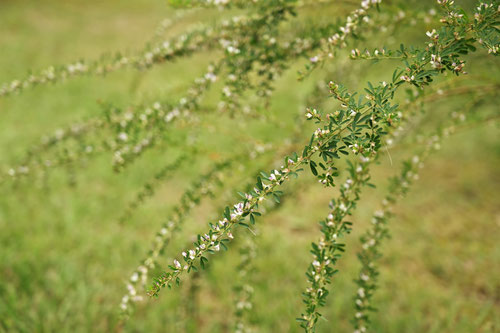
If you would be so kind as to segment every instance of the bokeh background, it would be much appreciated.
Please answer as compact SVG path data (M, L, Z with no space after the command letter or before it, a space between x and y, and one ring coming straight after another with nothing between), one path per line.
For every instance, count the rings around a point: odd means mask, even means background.
M374 64L348 61L346 50L336 68L321 68L303 82L297 82L297 70L304 67L305 59L294 66L279 81L267 113L284 124L280 127L257 120L243 121L237 117L207 115L196 128L179 128L174 135L201 138L208 153L178 172L174 178L161 185L156 194L125 223L116 221L142 184L180 152L178 148L152 150L118 175L111 170L111 155L100 156L70 176L66 169L52 172L46 184L30 180L0 187L0 332L225 332L231 330L234 305L231 287L238 261L237 250L214 257L208 270L202 271L193 315L187 316L184 310L191 280L154 300L145 301L124 328L117 326L120 300L125 291L125 282L144 255L154 235L190 182L228 152L238 152L235 136L243 132L263 143L281 144L292 135L295 118L304 112L306 97L315 92L317 80L329 69L351 88L361 88L367 80L377 81L394 63ZM375 298L378 309L372 324L375 332L500 332L500 128L493 122L464 129L443 142L441 151L432 156L408 196L395 207L395 217L391 222L392 238L385 243L381 265L380 289ZM66 1L44 0L0 1L0 83L25 76L29 69L36 70L81 59L95 59L105 52L140 50L151 37L161 20L175 13L164 1L150 0ZM196 55L176 62L160 65L149 71L124 70L103 77L85 77L59 84L30 89L20 95L0 99L0 165L9 165L21 159L27 147L67 124L102 112L98 99L123 106L167 96L173 100L181 97L193 79L202 74L210 61L218 57L217 53ZM335 191L323 188L308 175L286 188L294 194L283 199L282 207L259 220L252 322L260 332L300 332L295 319L302 311L301 293L307 285L304 274L310 259L309 245L319 237L317 222L324 216ZM354 231L347 239L347 252L340 262L328 305L323 312L327 320L319 325L320 332L348 332L354 309L352 300L357 288L352 281L359 267L354 253L360 248L358 237L369 224L370 216L384 195L388 177L397 174L401 160L411 154L411 145L401 146L384 156L374 172L377 189L367 189L354 217ZM227 189L196 208L161 260L166 264L217 216L228 195L236 196L253 177L250 166L227 173ZM419 21L415 26L404 26L390 39L369 41L374 45L398 46L400 40L408 44L422 42L431 24ZM482 51L467 65L478 81L499 79L499 62ZM221 14L214 9L191 12L168 29L163 36L173 36L198 23L213 23ZM357 2L343 1L317 12L312 10L304 14L315 20L333 20L356 8ZM465 96L428 106L429 117L458 108L468 100ZM251 165L265 171L273 167L273 156L266 156ZM480 107L498 111L498 95ZM413 2L424 10L432 8L434 1ZM219 94L216 90L206 102L216 105ZM311 131L308 126L303 132L305 143ZM473 1L459 1L471 8Z

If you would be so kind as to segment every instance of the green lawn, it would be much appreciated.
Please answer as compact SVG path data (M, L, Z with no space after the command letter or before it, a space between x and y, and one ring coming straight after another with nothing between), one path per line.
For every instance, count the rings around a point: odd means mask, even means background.
M178 288L163 292L158 299L142 303L125 327L118 326L120 297L126 292L124 284L147 250L155 233L190 182L207 169L212 161L240 149L234 138L242 133L278 147L293 130L293 120L305 110L305 99L321 76L322 68L304 82L296 82L296 71L303 67L303 60L280 79L268 113L281 121L282 127L252 119L248 124L230 116L204 115L198 127L172 131L181 138L195 136L203 143L204 152L193 164L181 169L123 225L116 221L142 184L180 152L175 148L150 151L120 174L112 172L110 155L101 155L76 172L76 185L69 185L70 174L64 169L54 171L45 183L40 180L0 186L0 332L231 332L234 306L232 291L238 255L234 248L212 260L209 269L201 273L196 301L197 315L186 315L192 280L188 279ZM500 332L500 128L498 122L484 125L465 128L443 142L441 151L431 156L410 194L395 207L395 218L391 221L392 239L385 241L379 290L375 298L378 309L372 324L375 332ZM140 50L150 38L160 21L174 12L164 1L94 1L19 0L0 2L0 83L24 77L29 69L38 70L53 64L63 64L83 58L92 60L107 52ZM103 77L85 77L64 83L30 89L17 96L0 98L0 168L20 160L28 147L37 142L42 135L53 132L64 125L101 112L98 99L123 106L166 96L173 100L181 96L193 79L202 74L213 55L202 54L142 72L125 70ZM284 199L281 207L258 221L256 272L252 279L255 291L252 321L259 332L300 332L295 319L302 311L301 293L306 287L305 271L310 260L309 247L319 236L317 221L323 218L335 191L323 188L307 175L285 188L295 194ZM360 248L358 237L369 225L370 217L384 195L388 177L397 174L401 160L412 155L411 150L395 149L383 155L373 174L377 188L366 190L353 218L354 231L347 239L347 252L339 263L340 274L336 275L320 332L351 332L349 321L354 314L355 276L359 268L355 253ZM250 182L256 170L267 170L279 164L269 153L241 169L236 168L226 175L229 186L195 209L162 258L165 265L218 215L219 208ZM354 88L362 88L367 80L376 81L393 63L372 65L347 60L337 68L327 68ZM472 59L469 71L479 78L499 79L500 67L482 51ZM168 30L165 36L172 36L200 21L210 22L219 14L200 11L188 14ZM438 103L427 108L430 115L437 110L446 112L466 102L467 97L457 96L454 101ZM398 45L398 37L409 43L422 41L425 36L402 32L385 43ZM497 112L500 99L495 96L481 108ZM344 13L332 7L320 15L324 19ZM307 142L312 126L306 125L301 142ZM218 95L214 92L207 102L215 105ZM214 118L219 121L214 129L207 126Z

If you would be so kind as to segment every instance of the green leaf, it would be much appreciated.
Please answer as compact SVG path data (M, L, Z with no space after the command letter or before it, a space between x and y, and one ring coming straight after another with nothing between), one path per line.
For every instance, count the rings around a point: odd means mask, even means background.
M316 165L314 161L310 161L310 167L311 171L315 177L316 175L317 177L318 173L316 167Z
M200 264L203 269L205 269L207 262L208 264L208 260L207 258L202 256L200 259Z

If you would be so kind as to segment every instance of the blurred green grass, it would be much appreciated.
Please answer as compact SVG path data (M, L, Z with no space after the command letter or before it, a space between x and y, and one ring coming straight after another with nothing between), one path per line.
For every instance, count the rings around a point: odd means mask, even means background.
M47 188L28 183L0 189L0 330L8 332L107 332L117 330L118 304L125 290L124 282L147 250L153 235L185 188L207 165L206 159L184 168L123 226L116 221L136 190L164 163L174 160L176 149L148 152L121 175L111 172L109 156L101 156L77 174L76 187L68 186L66 171L53 172ZM441 152L432 157L410 194L397 207L391 226L393 238L386 243L382 263L381 288L376 297L378 310L373 323L375 332L494 332L500 329L500 252L498 237L500 226L500 149L498 125L490 124L461 132L444 142ZM138 50L153 33L159 21L173 13L163 1L22 1L3 1L0 5L0 83L24 76L27 70L70 62L82 58L91 59L116 50ZM51 86L35 88L22 94L0 100L0 165L18 160L29 145L67 123L101 112L96 100L100 99L122 105L149 100L160 95L179 97L194 77L202 74L208 62L206 55L200 55L140 73L131 70L111 74L105 78L89 77ZM300 294L306 286L304 272L310 259L309 246L318 236L317 221L323 217L333 193L305 179L290 187L297 194L284 200L283 208L260 220L253 320L261 332L299 332L295 319L303 309ZM197 332L228 332L233 306L231 287L238 258L234 250L212 260L210 269L203 273L199 298L200 318L185 318L181 306L190 282L140 306L136 314L123 330L129 332L180 332L188 320ZM394 165L386 155L374 173L378 189L366 191L354 217L355 229L347 241L347 253L341 261L325 316L329 320L320 324L320 332L349 332L349 320L353 313L354 277L358 269L355 253L359 246L357 238L368 225L369 217L383 195L387 179L398 171L399 162L409 154L396 149L390 152ZM264 142L281 143L283 135L290 135L290 124L303 108L305 95L313 90L314 77L303 83L297 83L294 68L280 82L269 112L286 121L281 129L255 121L246 126L237 119L220 118L220 127L229 127L229 132L248 131ZM183 229L168 248L164 264L188 243L192 234L205 230L208 219L214 218L223 202L220 196L197 208ZM206 144L215 156L222 151L239 149L230 138L202 128L195 128L200 137L213 139ZM471 61L470 73L498 78L498 65L483 54ZM391 64L369 66L369 76L344 78L353 88L360 87L368 80L377 80ZM211 21L215 14L198 12L188 16L166 32L171 36L198 21ZM234 170L228 179L232 195L251 179L251 173ZM271 168L269 157L254 163L264 170ZM456 105L443 103L438 106L443 112L462 103L458 96ZM421 40L424 36L405 35L408 42ZM493 100L486 108L498 108Z

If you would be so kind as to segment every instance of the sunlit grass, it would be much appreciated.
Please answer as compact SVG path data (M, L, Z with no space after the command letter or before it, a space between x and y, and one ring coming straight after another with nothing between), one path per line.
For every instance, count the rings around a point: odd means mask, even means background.
M190 181L207 168L207 163L194 164L159 189L155 196L125 224L119 224L117 219L138 188L165 163L174 159L176 150L165 149L146 154L121 175L111 172L111 156L101 156L76 175L76 185L70 187L66 170L53 172L46 187L41 184L21 183L15 191L7 186L0 191L0 329L9 332L67 332L114 331L118 318L118 306L125 289L124 282L146 251L155 232ZM384 248L380 291L376 297L379 311L374 320L374 330L378 332L493 332L500 327L500 247L497 242L500 225L500 148L498 123L465 130L444 142L441 152L432 156L411 193L397 206L396 217L391 223L393 237ZM0 82L24 76L29 68L38 69L79 59L97 57L102 53L140 48L162 18L172 13L165 2L143 1L110 2L8 1L0 5ZM105 78L91 77L52 86L40 87L0 101L0 163L4 165L21 158L27 146L67 123L102 112L96 100L110 101L118 105L148 101L161 94L178 98L193 79L204 71L209 60L205 54L140 73L130 70L112 74ZM309 246L318 236L317 220L322 219L332 192L314 182L299 181L289 187L302 186L299 195L285 199L281 209L260 220L259 227L255 306L252 319L262 332L299 332L295 319L300 314L302 305L299 295L305 287L304 272L310 259ZM181 332L187 319L195 332L229 332L233 302L230 288L238 254L230 252L212 261L202 280L199 299L200 318L186 318L179 306L186 294L189 280L178 290L143 304L123 330L133 332ZM368 225L370 215L384 194L386 179L396 173L405 153L395 150L390 152L393 165L385 155L375 170L378 189L367 191L354 218L354 231L347 241L348 253L339 263L340 270L325 317L330 320L319 325L321 332L350 332L348 319L352 317L355 286L351 279L359 270L354 254L359 247L357 238ZM313 89L314 76L302 84L295 81L297 68L292 68L283 79L268 112L276 117L290 117L290 126L278 129L251 123L246 128L263 142L282 143L281 134L290 132L292 116L298 115L305 95ZM164 256L165 263L191 240L192 235L205 230L207 221L215 218L223 199L219 196L195 210ZM238 149L231 137L243 128L236 118L221 118L220 122L227 125L228 136L201 127L194 130L207 140L207 155L215 159L223 148L233 151ZM202 19L211 20L214 14L194 13L175 25L167 34L173 34ZM383 71L383 65L378 65L371 77L347 78L354 88ZM260 169L269 169L270 158L255 161ZM475 75L498 75L498 66L493 62L489 72ZM250 175L236 171L232 181L239 176L250 182ZM214 105L217 95L208 99Z

